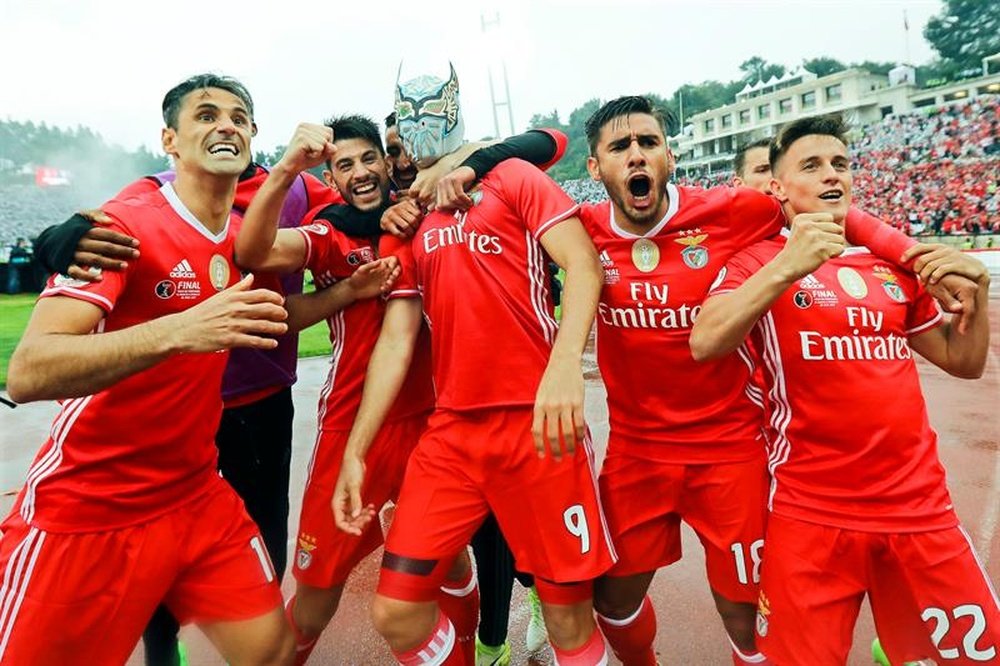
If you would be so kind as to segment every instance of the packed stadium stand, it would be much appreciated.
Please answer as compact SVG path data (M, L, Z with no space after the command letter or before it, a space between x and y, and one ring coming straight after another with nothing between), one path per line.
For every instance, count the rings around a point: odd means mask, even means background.
M856 204L908 233L934 235L1000 233L1000 96L990 96L887 118L859 129L851 147L854 164L854 196ZM579 202L595 202L606 198L602 185L586 179L563 182L564 189ZM709 187L730 183L733 173L729 170L707 173L689 172L677 181L682 184Z

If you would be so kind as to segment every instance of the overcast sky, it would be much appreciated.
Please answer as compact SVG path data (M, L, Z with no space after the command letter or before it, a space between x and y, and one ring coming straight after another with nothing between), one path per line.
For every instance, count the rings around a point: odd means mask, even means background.
M739 78L739 63L754 55L788 66L825 54L846 61L879 60L904 61L907 51L903 19L904 8L909 20L909 54L912 62L925 63L935 55L921 33L929 17L941 12L942 0L799 0L603 1L533 0L399 3L393 0L347 0L220 3L201 0L172 0L156 3L127 0L0 0L0 119L44 121L60 127L87 125L110 141L132 149L144 144L159 151L160 103L165 90L191 74L207 70L236 76L246 83L254 97L259 134L254 147L268 150L287 141L296 123L348 112L366 113L379 121L391 110L394 81L402 59L404 74L435 73L445 77L449 58L458 72L469 139L494 134L488 71L492 68L498 96L502 98L501 63L506 63L516 130L523 130L532 114L558 109L563 118L588 99L649 92L667 96L683 83ZM499 11L500 25L483 32L481 18Z

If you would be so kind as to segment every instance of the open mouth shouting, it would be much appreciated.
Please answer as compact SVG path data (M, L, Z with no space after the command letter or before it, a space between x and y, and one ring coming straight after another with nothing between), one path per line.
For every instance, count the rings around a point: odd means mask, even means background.
M635 208L643 210L648 208L653 204L652 189L652 180L647 174L641 173L635 173L626 179L626 187L631 197L631 205Z

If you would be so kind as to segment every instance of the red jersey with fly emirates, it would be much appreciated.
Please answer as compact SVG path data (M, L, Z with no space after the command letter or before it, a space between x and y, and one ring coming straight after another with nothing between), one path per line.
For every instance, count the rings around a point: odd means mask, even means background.
M430 325L437 407L456 410L532 405L557 332L549 286L548 258L539 239L557 224L575 215L579 207L548 177L526 161L509 158L487 174L472 195L475 204L468 212L433 212L425 218L411 244L425 315Z
M48 438L31 467L19 499L19 510L25 522L51 532L86 532L112 530L150 520L200 496L217 474L217 451L214 440L222 410L221 381L229 353L177 354L96 394L63 401ZM85 283L60 276L51 277L41 298L59 296L88 301L106 312L96 332L115 331L186 310L238 281L241 275L232 262L235 232L232 218L217 235L209 231L180 201L169 182L156 191L108 203L102 208L114 221L108 227L140 240L142 253L124 272L105 271L101 282Z
M779 232L785 220L777 200L750 189L721 187L708 190L667 184L669 207L663 219L641 236L626 231L616 222L610 201L582 207L580 216L598 251L604 270L604 282L597 314L597 347L599 368L607 389L610 425L609 448L619 451L629 450L666 463L691 464L748 460L763 453L761 392L750 379L755 357L745 350L705 364L693 361L688 342L691 328L717 272L735 252Z
M911 275L881 261L862 248L850 248L843 256L829 261L785 291L758 322L751 333L762 352L769 399L769 423L775 438L769 449L772 474L771 507L776 514L825 525L865 531L910 532L949 528L958 524L945 481L945 472L937 457L936 434L931 428L908 338L938 325L943 317L937 305ZM729 261L713 294L733 290L781 251L785 240L781 236L750 247Z
M380 331L385 310L385 301L381 297L359 300L336 313L327 320L332 348L330 369L327 380L321 391L319 405L319 426L321 430L351 430L360 403L368 364ZM350 237L334 227L323 215L324 206L310 212L297 230L306 239L307 253L305 267L311 271L318 288L326 288L351 275L361 265L375 260L377 239ZM402 388L387 417L387 422L429 411L435 405L430 365L429 346L426 339L418 340L408 374ZM394 288L393 297L409 289L412 294L415 290L415 277L412 270L402 272ZM426 338L427 332L422 327L421 338Z

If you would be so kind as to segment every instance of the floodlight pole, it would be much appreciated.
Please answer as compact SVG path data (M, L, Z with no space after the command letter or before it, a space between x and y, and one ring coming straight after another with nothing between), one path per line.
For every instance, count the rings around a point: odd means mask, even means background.
M497 102L492 65L488 65L488 74L495 133L497 139L514 133L514 123L508 77L505 62L501 58L500 65L503 81L504 100ZM500 25L499 12L494 12L493 17L489 20L485 13L481 13L481 24L483 33L486 33L489 28ZM506 107L509 131L505 134L501 134L498 111L498 107Z

